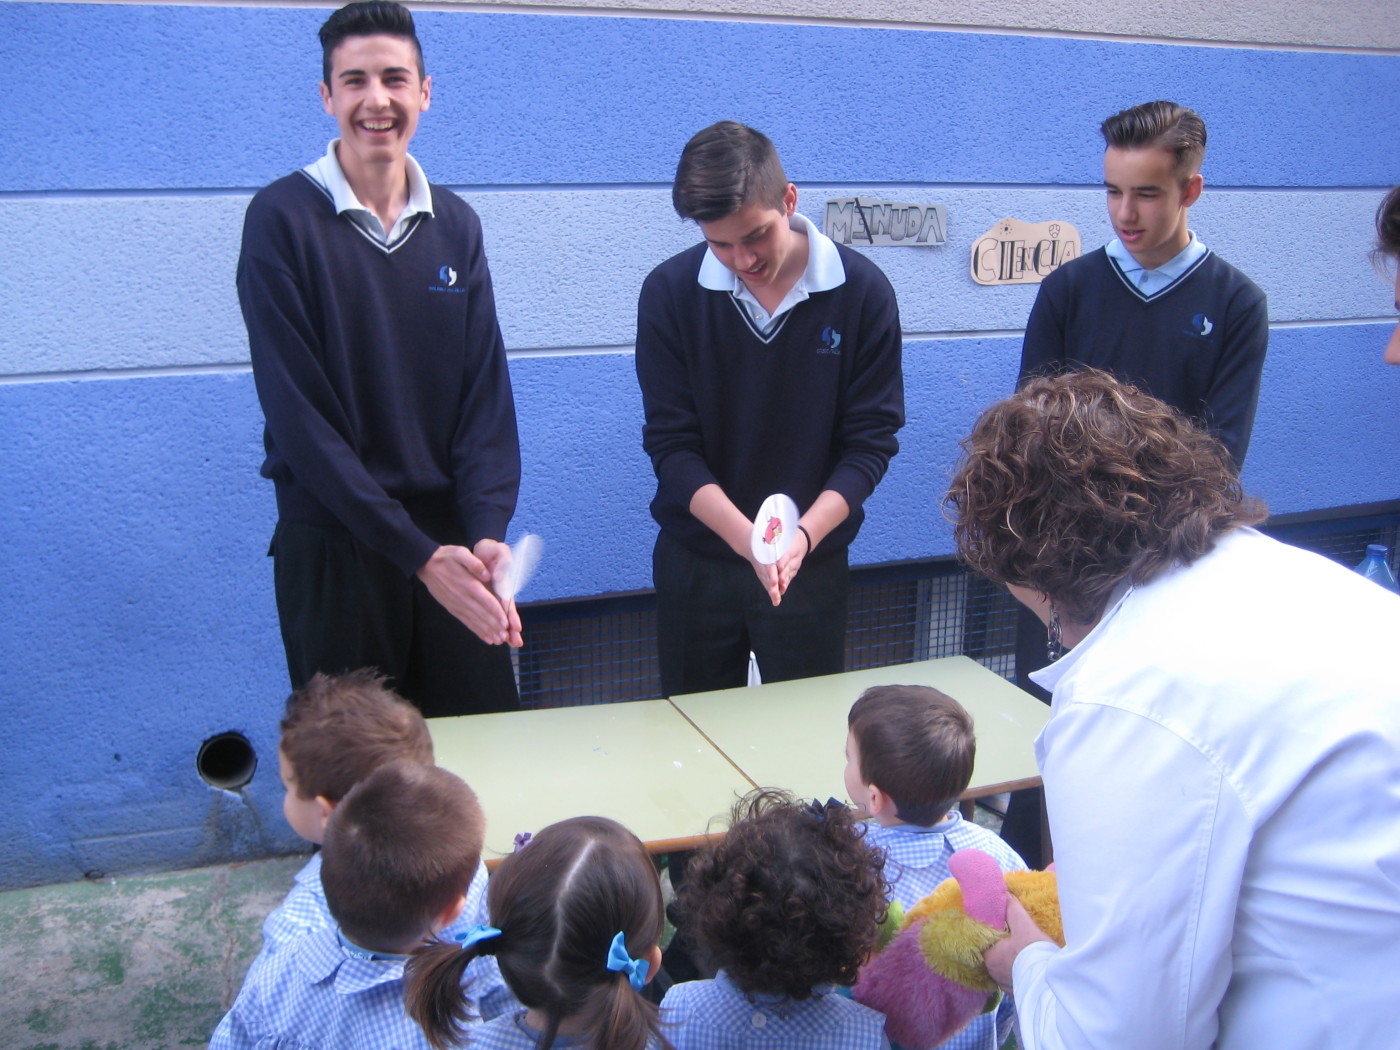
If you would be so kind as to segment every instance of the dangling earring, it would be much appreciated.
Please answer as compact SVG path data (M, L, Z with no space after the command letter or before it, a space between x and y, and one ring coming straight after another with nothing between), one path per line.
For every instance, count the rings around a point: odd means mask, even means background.
M1061 626L1057 610L1052 603L1050 609L1050 614L1047 626L1047 657L1049 661L1053 662L1059 659L1065 652L1062 642Z

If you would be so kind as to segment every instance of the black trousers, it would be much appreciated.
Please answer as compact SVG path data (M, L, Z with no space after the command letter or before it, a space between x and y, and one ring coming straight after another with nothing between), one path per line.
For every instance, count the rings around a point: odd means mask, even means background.
M723 562L696 555L663 531L655 543L652 574L657 596L657 628L660 671L664 695L670 696L746 685L749 651L755 653L763 682L782 681L843 671L850 570L845 550L820 562L804 562L778 607L773 606L750 564Z
M277 525L272 544L275 594L292 688L300 688L317 672L332 674L372 666L388 676L392 687L419 707L426 718L519 709L519 699L508 647L486 645L438 603L415 576L406 577L390 560L364 546L343 528L283 521Z
M1043 792L1042 788L1029 788L1011 793L1000 836L1034 869L1042 869L1045 861L1042 830ZM1022 606L1019 610L1016 645L1016 673L1018 685L1048 705L1051 701L1050 694L1028 678L1030 672L1046 667L1049 662L1046 650L1046 627L1035 614Z

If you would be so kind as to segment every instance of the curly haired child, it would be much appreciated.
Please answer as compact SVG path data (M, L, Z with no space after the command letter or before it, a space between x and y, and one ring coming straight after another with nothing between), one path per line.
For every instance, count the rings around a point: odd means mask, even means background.
M702 954L719 969L714 979L673 985L662 1002L663 1021L677 1050L737 1050L749 1047L801 1047L805 1050L877 1050L888 1046L881 1015L837 993L837 985L850 985L874 949L886 909L881 857L869 849L849 810L839 804L802 804L784 792L768 790L750 794L736 805L725 837L695 853L678 900L679 910Z
M469 963L484 956L493 956L507 985L524 1007L472 1028L466 1043L474 1050L670 1050L661 1036L657 1010L640 992L659 969L663 913L662 893L653 862L636 836L615 821L600 817L577 817L548 826L505 859L490 880L488 898L491 925L478 925L449 942L441 941L417 948L407 966L406 1007L436 1050L463 1043L470 1008L461 983Z

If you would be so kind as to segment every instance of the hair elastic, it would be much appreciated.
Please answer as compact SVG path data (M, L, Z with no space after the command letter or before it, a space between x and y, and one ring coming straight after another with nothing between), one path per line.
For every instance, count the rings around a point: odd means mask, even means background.
M481 944L499 937L503 931L499 929L485 924L477 923L463 932L453 936L463 951L475 947L479 954L491 954L495 946L491 946L491 951L481 948Z
M611 942L607 959L605 964L608 970L626 974L630 984L634 991L640 992L645 985L650 966L650 961L631 958L626 948L624 932L619 931Z

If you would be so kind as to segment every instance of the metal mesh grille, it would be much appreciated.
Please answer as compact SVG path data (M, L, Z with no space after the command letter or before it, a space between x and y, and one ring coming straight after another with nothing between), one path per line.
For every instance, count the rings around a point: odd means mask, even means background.
M971 575L948 559L853 569L845 667L852 670L965 654L1004 677L1013 678L1017 604L1003 588ZM526 642L517 655L522 704L528 708L583 705L661 696L656 654L654 597L649 591L601 598L521 606ZM1361 562L1368 544L1382 543L1394 551L1400 540L1400 508L1381 513L1328 520L1280 520L1262 529L1280 540L1321 553L1349 567Z

